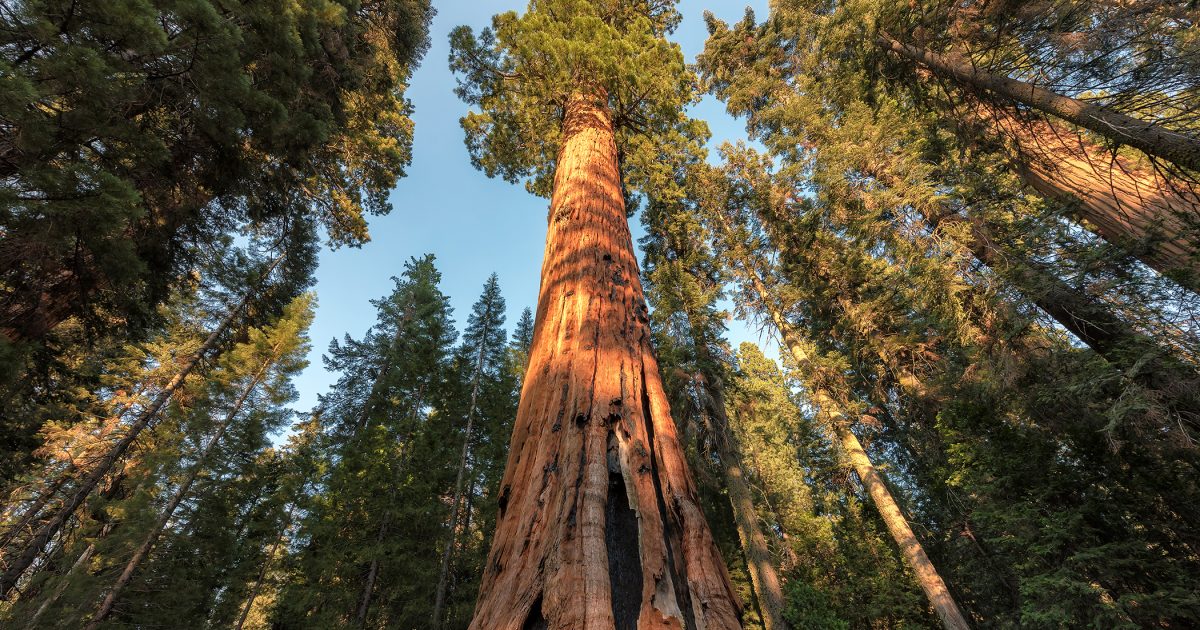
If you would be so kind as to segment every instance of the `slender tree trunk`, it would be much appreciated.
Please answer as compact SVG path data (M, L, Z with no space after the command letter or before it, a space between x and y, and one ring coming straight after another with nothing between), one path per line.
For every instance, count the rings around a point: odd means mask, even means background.
M96 539L88 545L60 580L51 596L46 598L27 622L25 628L27 630L35 630L39 627L38 622L43 614L59 599L69 586L71 576L90 561L96 550L96 541L105 537L110 533L113 527L113 522L108 522L101 529Z
M254 603L260 593L269 568L279 549L282 545L295 510L296 505L294 502L285 516L283 527L264 559L258 575L240 614L234 630L242 630L247 620Z
M40 515L49 502L73 476L76 469L73 464L68 464L68 467L40 492L31 505L26 509L15 523L7 528L0 538L0 558L4 558L4 552L20 533L30 527L36 517Z
M498 522L472 625L473 630L567 629L740 628L738 602L698 502L695 486L671 417L650 340L647 312L625 213L612 122L602 90L577 92L566 104L533 342L500 496Z
M749 569L754 594L759 606L765 630L786 630L788 626L783 617L785 602L781 581L775 566L753 502L751 488L742 466L741 452L727 414L723 383L712 374L703 374L706 411L717 431L716 446L722 465L724 478L741 544ZM694 334L693 341L702 364L714 362L704 341Z
M783 618L785 603L780 579L776 570L752 500L751 491L735 447L730 444L720 446L719 454L724 468L724 477L741 543L749 566L753 589L761 611L765 630L782 630L788 627ZM717 439L724 441L732 440L731 434Z
M1099 134L1115 142L1132 146L1152 156L1163 158L1187 169L1200 170L1200 140L1106 108L1061 95L1033 84L989 73L974 66L968 60L939 54L901 42L881 30L876 39L877 44L925 67L939 75L976 89L986 91L1049 114Z
M250 396L259 384L270 365L274 362L275 357L271 356L254 375L235 402L231 410L217 427L213 435L198 455L186 478L176 490L161 514L127 564L86 627L86 630L95 630L111 612L122 591L129 583L140 564L150 553L176 510L186 496L198 476L205 468L206 461Z
M205 356L215 348L224 332L228 329L251 298L253 291L248 291L239 304L230 310L199 348L182 364L177 372L154 400L130 425L125 433L97 463L70 497L49 520L42 525L26 544L21 552L0 576L0 599L6 598L29 567L52 537L56 534L125 453L138 436L150 423ZM281 257L276 259L271 269L281 261Z
M0 537L0 561L5 556L5 552L21 532L32 527L33 523L40 517L52 498L70 481L80 474L81 469L73 456L60 473L42 489L32 503L26 509L16 523L7 528ZM118 406L111 415L99 426L99 433L95 438L95 443L104 443L133 405L127 403ZM87 455L78 457L86 462L82 469L87 470L86 464Z
M918 581L947 630L966 630L969 626L932 563L927 556L879 474L875 469L858 440L842 420L836 419L833 423L841 441L843 450L850 461L905 559L916 575Z
M492 307L490 302L484 316L485 325L480 337L481 341L472 378L472 389L466 421L464 442L461 452L451 509L448 540L443 551L436 592L432 623L433 628L438 629L442 628L442 610L444 606L451 555L457 535L459 505L462 501L463 488L468 462L473 423L481 382L485 353L485 345L488 334Z
M856 449L861 458L857 458L847 446L847 452L869 492L876 507L930 602L947 630L966 630L969 626L946 586L908 526L898 508L861 448ZM800 367L811 366L811 357L789 322L784 317L765 283L747 260L734 261L735 272L750 286L760 305L775 326L783 343ZM831 392L826 390L820 375L814 375L809 384L809 393L817 407L831 417L845 448L849 438L857 446L858 442L845 426L843 407ZM723 217L717 217L727 242L732 240ZM858 468L863 461L870 470ZM892 526L897 522L903 524L903 528Z
M368 570L360 596L355 615L355 625L360 628L365 627L375 584L377 580L380 566L378 554L376 554L369 563ZM376 539L376 546L381 545L387 534L387 524L385 520L380 526Z
M39 627L38 622L43 614L60 598L70 584L70 576L90 560L96 549L96 544L94 542L89 544L69 569L62 577L51 595L44 600L25 625L26 630L35 630Z

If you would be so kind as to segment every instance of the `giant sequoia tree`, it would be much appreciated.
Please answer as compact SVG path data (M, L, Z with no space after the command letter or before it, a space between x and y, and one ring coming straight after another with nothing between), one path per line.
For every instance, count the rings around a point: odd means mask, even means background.
M655 168L656 146L682 146L691 129L680 110L695 96L679 50L663 38L679 19L672 2L535 0L524 15L501 14L478 37L464 27L452 34L452 67L463 75L458 94L479 109L462 120L474 163L490 175L527 180L531 191L551 195L548 236L533 341L499 502L500 513L472 628L602 627L739 628L737 601L697 500L696 491L664 394L649 334L647 312L626 218L626 190L663 183L665 174Z

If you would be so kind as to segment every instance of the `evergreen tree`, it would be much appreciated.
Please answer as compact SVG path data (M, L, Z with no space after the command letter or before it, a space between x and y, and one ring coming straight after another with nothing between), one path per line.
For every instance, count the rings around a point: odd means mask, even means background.
M408 627L429 624L431 608L419 602L433 603L438 579L439 555L430 552L430 541L440 540L448 514L443 500L453 492L455 470L452 463L462 439L451 439L463 418L446 413L448 397L459 393L452 377L452 347L455 337L448 300L438 287L440 276L430 255L409 260L390 297L375 301L379 320L362 340L334 341L325 360L328 367L343 374L330 394L321 397L320 416L323 423L320 476L301 504L303 515L286 581L275 615L283 627Z
M243 533L252 519L264 519L262 499L273 478L270 438L284 426L290 414L283 406L296 396L289 381L305 364L311 296L301 296L270 326L248 330L245 339L228 350L204 379L191 379L166 410L156 427L138 440L139 448L99 496L91 500L48 557L41 573L26 581L21 599L12 610L12 620L21 620L29 627L77 627L93 615L95 624L111 615L138 623L162 624L181 617L207 619L214 597L237 587L233 576L253 566L253 554L245 553ZM59 557L76 559L59 567Z
M387 191L408 163L412 126L402 88L425 48L431 10L424 0L393 0L368 4L303 2L285 6L210 2L141 2L114 7L55 0L23 3L2 15L4 95L0 115L6 122L0 134L0 201L5 207L0 319L6 361L19 360L10 344L32 348L71 317L88 329L137 331L194 267L196 254L232 232L288 232L288 225L311 218L326 225L332 243L354 245L367 239L363 214L387 212ZM322 44L339 41L336 55Z
M670 187L674 180L670 167L656 158L664 153L697 152L703 130L684 116L681 109L694 99L693 82L678 48L664 39L679 21L673 2L533 0L524 14L502 13L477 37L463 26L452 33L451 68L462 75L458 94L477 109L462 120L473 163L490 176L527 181L528 190L551 197L550 220L532 349L499 500L499 518L471 627L621 627L647 626L736 628L740 607L704 517L663 389L647 326L647 313L626 217L630 192Z
M457 546L471 553L470 561L477 571L468 571L464 575L476 575L483 566L482 552L470 549L470 540L459 541L469 535L477 482L482 482L487 495L494 496L501 466L494 454L494 444L503 442L508 435L502 429L509 425L511 415L515 415L515 406L504 404L512 399L513 388L507 368L508 351L504 322L505 303L500 291L497 276L493 273L485 284L482 295L474 305L463 335L463 343L458 352L459 378L469 391L462 439L463 445L459 459L450 510L448 537L443 544L436 596L432 617L432 626L443 626L452 556ZM471 599L477 590L469 583L460 589ZM480 455L493 455L484 460ZM482 431L475 429L477 421Z

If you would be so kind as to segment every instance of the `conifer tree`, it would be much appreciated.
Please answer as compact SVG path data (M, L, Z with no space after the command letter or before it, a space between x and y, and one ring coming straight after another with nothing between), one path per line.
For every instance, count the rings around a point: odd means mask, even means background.
M321 475L301 505L303 512L295 556L289 560L288 579L275 614L283 627L355 627L414 626L429 624L431 606L405 606L405 602L434 602L440 556L430 552L430 541L438 541L448 516L443 499L453 492L455 470L452 463L461 446L461 415L456 419L445 413L448 397L459 390L453 386L451 352L455 337L448 300L438 287L440 276L430 255L409 260L390 297L374 301L379 319L363 339L332 343L325 360L328 367L343 373L335 387L320 399L320 417L324 425L320 451Z
M288 385L288 378L306 365L303 358L308 349L303 333L312 322L311 297L303 297L289 306L279 321L269 329L251 331L248 342L234 349L223 357L227 364L242 365L251 372L238 378L234 368L207 380L214 385L241 387L222 419L217 421L205 443L192 458L193 462L163 509L126 565L88 624L89 628L97 627L112 611L122 591L129 583L141 563L151 552L167 525L201 473L212 466L210 459L225 436L261 385L268 390L271 404L282 404L293 393Z
M784 618L794 628L931 627L937 622L877 516L847 476L834 434L817 416L800 411L814 407L801 388L754 344L743 343L735 354L728 387L729 423L741 446L759 510L786 581Z
M326 225L332 243L354 245L367 239L364 215L388 211L387 191L410 160L411 122L402 88L425 48L431 9L425 0L392 0L367 4L302 2L284 8L211 2L146 2L113 7L54 0L20 4L2 15L4 85L0 115L6 122L0 135L0 200L5 206L0 267L0 330L7 360L18 360L12 343L30 349L71 317L90 330L143 329L154 310L194 270L197 251L218 244L225 235L239 230L284 232L290 224L311 219ZM325 45L338 41L336 54Z
M643 241L649 302L653 310L651 320L665 373L681 370L683 378L664 378L676 415L695 420L701 451L716 454L722 481L729 498L741 549L750 575L754 597L765 630L785 629L782 583L756 512L739 445L727 417L725 389L729 352L725 346L723 314L717 307L725 276L715 258L701 216L687 200L664 199L652 198L643 217L648 232Z
M679 49L664 39L680 18L672 3L629 1L594 3L571 0L534 0L523 15L501 14L477 37L466 27L452 33L452 68L463 75L458 95L479 108L462 120L474 164L489 175L527 181L530 191L551 197L547 243L532 349L499 502L500 514L472 628L569 627L739 627L737 601L699 505L694 484L668 408L649 336L647 313L626 218L626 192L669 183L669 174L656 164L657 146L686 151L699 130L682 116L682 108L695 97Z
M714 224L722 250L755 310L774 326L783 346L790 352L797 366L803 374L812 400L827 417L853 466L901 551L942 622L948 630L965 630L969 625L946 585L915 536L902 513L849 427L852 417L853 395L837 374L815 361L815 352L787 319L779 299L768 284L770 272L766 260L755 253L747 243L749 234L739 230L739 226L723 214L722 199L708 200L709 207L708 220Z
M1195 292L1197 283L1195 215L1197 211L1196 179L1184 149L1172 154L1180 168L1150 168L1135 155L1115 154L1096 143L1093 133L1114 144L1129 144L1155 155L1196 143L1196 120L1185 105L1196 87L1196 69L1183 62L1193 45L1181 28L1180 14L1172 10L1120 7L1098 3L1051 2L1011 19L1001 10L957 10L938 0L922 3L924 11L895 11L883 5L812 5L796 2L775 2L769 20L759 27L751 14L732 29L710 20L711 37L700 65L737 112L761 108L760 122L788 130L777 139L791 144L790 152L802 155L811 118L861 106L902 107L906 116L935 115L961 146L1002 159L1034 190L1046 196L1055 212L1076 217L1081 224ZM921 40L915 44L896 41L895 33L910 33ZM1129 123L1118 131L1098 121L1107 118ZM898 67L885 52L898 50L904 55ZM1068 90L1075 96L1041 94L1049 88ZM864 77L836 85L838 76ZM1005 74L1023 75L1020 86ZM1066 110L1048 103L1070 101ZM932 51L944 47L946 56Z
M218 355L228 348L229 334L236 323L249 322L282 293L286 294L289 288L273 285L273 275L287 257L286 251L267 263L252 275L251 281L234 303L227 305L201 343L172 349L171 365L164 374L168 380L146 397L145 403L121 430L120 437L107 446L82 468L72 465L63 475L79 477L74 485L50 484L68 490L61 503L39 516L32 526L29 536L13 547L0 578L0 595L7 597L48 544L62 529L126 454L142 432L148 428L196 368L211 355ZM119 422L125 410L121 409L113 420Z
M482 390L488 385L504 377L506 365L506 336L503 328L505 304L500 292L497 275L492 274L484 286L483 293L475 304L463 334L463 345L459 353L466 358L469 374L465 381L470 389L463 432L463 445L459 460L451 505L448 532L449 539L444 544L431 624L439 629L442 625L451 558L459 537L460 505L468 513L465 520L469 521L471 503L463 491L474 494L475 480L471 479L469 488L464 487L471 468L471 448L474 437L473 430Z

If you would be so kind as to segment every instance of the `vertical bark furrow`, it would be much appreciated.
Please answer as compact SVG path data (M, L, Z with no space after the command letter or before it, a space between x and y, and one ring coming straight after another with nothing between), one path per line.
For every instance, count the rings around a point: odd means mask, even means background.
M608 556L609 577L612 588L612 608L615 630L636 630L641 603L642 577L637 544L627 544L638 539L637 515L630 506L623 474L618 463L610 456L608 495L605 524L605 537ZM619 448L614 434L610 439L610 453Z
M666 529L658 509L649 456L664 449L648 435L647 422L661 435L672 420L665 406L642 418L641 401L647 387L658 388L650 397L662 397L656 366L644 362L648 329L636 262L621 195L613 130L603 96L581 93L568 103L552 198L533 344L502 487L506 492L472 625L474 629L518 630L539 614L546 628L609 628L626 623L632 607L637 628L683 628L683 617L662 614L676 604L673 589L666 604L654 587L669 566L667 538L688 537L688 528L704 532L694 540L707 540L712 549L687 563L686 583L699 584L712 601L704 611L709 629L740 628L723 566L703 566L721 561L703 520L691 520ZM687 470L675 466L661 479L669 497L697 506ZM633 558L637 579L625 577ZM681 448L673 440L667 450Z

